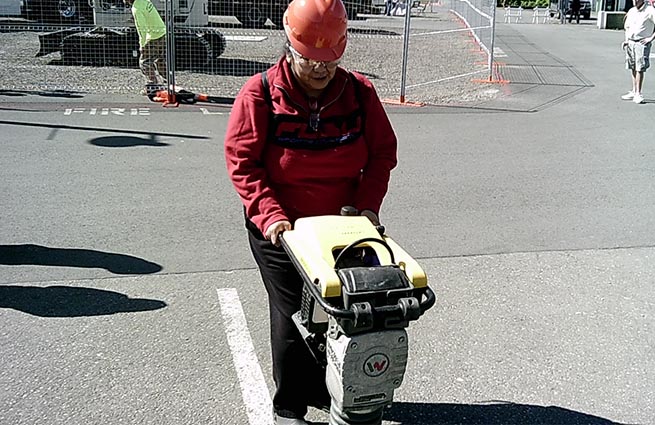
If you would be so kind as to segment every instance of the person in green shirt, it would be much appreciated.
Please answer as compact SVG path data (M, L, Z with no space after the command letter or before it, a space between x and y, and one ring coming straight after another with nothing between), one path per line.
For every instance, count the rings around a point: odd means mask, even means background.
M159 82L165 83L167 74L166 53L166 27L155 6L148 0L123 0L126 6L131 7L131 10L139 38L140 50L139 65L142 72L147 80L147 84L156 84ZM161 80L158 79L158 73Z

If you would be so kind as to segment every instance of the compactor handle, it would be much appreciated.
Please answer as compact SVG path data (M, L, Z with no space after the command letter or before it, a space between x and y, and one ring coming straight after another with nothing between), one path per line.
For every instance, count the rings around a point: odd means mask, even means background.
M351 309L342 309L329 304L322 296L318 288L318 282L311 282L307 279L303 279L305 287L307 288L311 295L326 314L333 316L337 318L355 320L356 318L356 312ZM420 316L433 306L436 301L436 297L434 293L427 285L424 289L424 299L419 301ZM376 307L372 308L378 312L382 312L389 315L393 315L404 312L405 306L400 304Z
M289 256L295 267L303 279L304 285L314 299L325 313L336 318L353 320L357 320L357 312L352 309L345 309L336 307L327 302L319 289L320 282L312 280L298 260L293 254L293 252L284 239L284 232L278 236L282 246ZM365 238L353 242L344 248L340 253L335 260L335 270L344 253L364 242L376 242L381 244L389 250L392 264L395 263L393 251L384 239L370 238ZM436 297L434 293L427 285L421 292L421 299L419 300L419 316L432 307L436 301ZM389 315L404 314L407 307L400 303L395 305L374 307L373 311ZM346 208L351 208L355 211L358 211L352 207L343 207Z
M382 239L377 238L367 237L355 241L351 243L342 249L340 253L336 257L334 265L334 269L337 270L341 260L348 253L355 248L362 244L366 242L374 242L382 245L386 248L390 255L390 260L392 264L395 264L395 259L393 251L386 241Z
M312 281L301 266L297 262L294 256L289 256L303 278L304 285L314 299L325 313L334 317L342 319L356 320L357 315L355 311L351 309L344 309L336 307L327 302L323 297L318 287L319 281ZM436 301L436 297L434 293L427 285L424 289L422 298L419 302L420 315L432 307L433 307ZM373 309L378 312L383 312L389 315L393 315L397 313L402 313L406 306L399 304L379 307ZM286 251L289 252L288 248L282 234L280 237L281 242Z

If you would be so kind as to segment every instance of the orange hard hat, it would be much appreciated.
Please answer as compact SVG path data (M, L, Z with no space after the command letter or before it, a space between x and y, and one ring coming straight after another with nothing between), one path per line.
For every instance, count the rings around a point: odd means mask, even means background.
M339 59L343 54L347 41L347 13L341 0L293 0L289 5L283 16L283 24L288 40L292 47L304 57L320 61L333 61Z

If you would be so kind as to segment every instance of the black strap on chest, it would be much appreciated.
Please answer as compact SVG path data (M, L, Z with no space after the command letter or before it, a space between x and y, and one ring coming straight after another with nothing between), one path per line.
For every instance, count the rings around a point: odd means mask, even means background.
M270 92L270 86L268 81L267 72L265 71L260 74L261 75L262 85L264 89L264 93L265 99L272 111L273 104L272 99ZM349 77L353 85L355 92L355 96L359 106L363 113L361 98L360 84L356 77L350 72L348 72Z
M269 125L268 132L269 140L276 144L288 147L293 147L309 149L322 149L334 147L337 145L350 143L358 138L361 134L361 132L347 134L343 137L327 137L316 139L302 139L300 143L296 134L284 134L276 135L279 126L291 123L302 124L307 124L307 118L305 117L283 114L275 114L273 110L273 105L270 88L266 71L261 73L261 77L265 100L269 108ZM361 118L360 127L362 132L365 124L365 112L361 98L361 84L351 72L347 72L353 85L357 107L354 112L349 115L324 118L320 118L322 123L331 123L336 125L340 125L344 122L351 123ZM310 118L310 127L313 114Z
M264 91L264 96L267 103L272 114L272 109L273 107L269 84L267 74L267 72L265 71L260 73L261 76L262 84Z

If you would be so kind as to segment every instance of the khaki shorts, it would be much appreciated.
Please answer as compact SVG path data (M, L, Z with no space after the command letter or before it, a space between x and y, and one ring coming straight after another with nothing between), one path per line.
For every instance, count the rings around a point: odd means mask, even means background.
M626 55L626 68L632 70L641 72L646 71L649 67L649 58L651 47L651 43L643 44L637 41L629 40L625 49Z
M157 83L158 79L157 74L160 76L162 81L165 81L167 77L166 50L166 37L164 36L158 39L151 40L144 45L141 49L141 54L139 60L140 68L148 83Z

